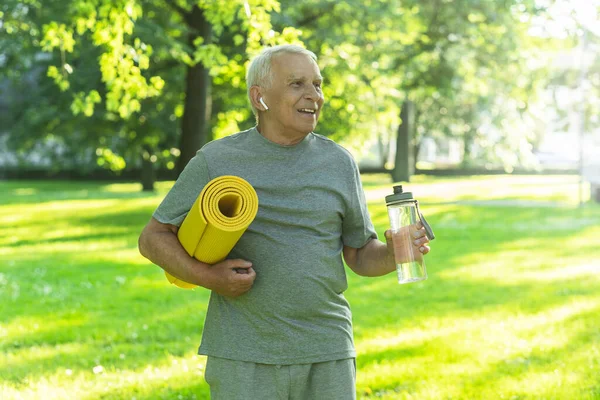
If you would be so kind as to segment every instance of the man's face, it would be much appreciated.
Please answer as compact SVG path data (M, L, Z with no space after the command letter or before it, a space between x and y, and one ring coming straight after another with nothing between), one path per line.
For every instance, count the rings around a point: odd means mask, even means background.
M283 134L287 136L297 134L306 135L315 129L324 100L321 87L322 79L319 68L313 60L307 56L300 54L283 54L274 56L272 63L272 86L265 91L264 101L268 103L269 109L263 116Z

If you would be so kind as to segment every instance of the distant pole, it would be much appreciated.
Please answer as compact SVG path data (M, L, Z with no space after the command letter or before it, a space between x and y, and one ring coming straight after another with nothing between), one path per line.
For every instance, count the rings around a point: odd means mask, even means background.
M585 87L586 69L585 60L587 45L587 31L584 26L581 40L581 48L580 71L579 77L580 105L579 103L580 111L580 118L578 126L579 132L579 173L580 177L579 182L579 206L582 207L584 202L583 197L584 175L584 150L585 116Z

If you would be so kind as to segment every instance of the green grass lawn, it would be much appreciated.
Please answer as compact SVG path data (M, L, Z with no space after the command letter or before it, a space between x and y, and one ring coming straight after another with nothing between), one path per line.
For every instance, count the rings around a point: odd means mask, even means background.
M377 278L360 278L349 272L349 288L346 295L353 307L358 369L358 398L410 399L600 399L600 205L588 203L577 208L577 176L497 176L458 178L417 177L406 188L414 193L437 236L427 257L428 281L399 286L394 275ZM204 358L196 355L209 293L204 290L185 291L169 285L160 269L148 263L137 252L137 236L171 183L161 183L156 194L141 193L138 184L39 182L0 182L0 399L208 399L208 388L203 379ZM372 217L381 235L388 225L384 198L391 190L391 181L384 175L363 176Z

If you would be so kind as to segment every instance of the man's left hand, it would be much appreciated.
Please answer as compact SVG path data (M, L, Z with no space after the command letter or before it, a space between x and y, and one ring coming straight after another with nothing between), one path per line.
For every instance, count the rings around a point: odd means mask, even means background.
M393 233L390 229L385 232L386 243L389 257L395 260L395 264L420 259L424 255L430 252L429 240L423 225L419 220L418 222L412 225L401 228L399 232Z

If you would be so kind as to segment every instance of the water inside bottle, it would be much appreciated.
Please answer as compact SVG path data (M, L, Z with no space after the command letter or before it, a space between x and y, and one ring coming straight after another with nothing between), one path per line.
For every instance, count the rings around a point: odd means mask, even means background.
M423 255L413 243L413 239L412 230L417 229L412 225L408 225L392 231L392 240L394 251L397 275L399 284L421 281L427 279L426 269Z
M424 263L420 263L416 261L401 263L397 263L396 266L397 275L399 284L409 283L414 282L421 281L427 279L427 275Z

